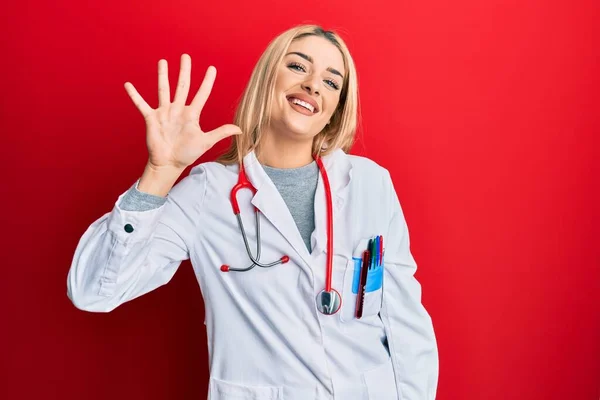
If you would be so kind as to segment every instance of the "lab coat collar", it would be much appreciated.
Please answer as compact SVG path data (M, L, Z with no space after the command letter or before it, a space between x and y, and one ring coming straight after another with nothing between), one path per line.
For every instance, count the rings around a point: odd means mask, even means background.
M264 170L256 157L254 150L245 156L243 161L247 176L257 191L251 201L284 237L309 267L312 263L312 256L308 251L294 220L286 204L274 184ZM352 167L349 157L343 150L337 149L322 158L323 164L326 170L331 187L334 215L334 223L345 204L348 193ZM323 180L320 174L315 195L314 209L315 219L315 230L311 237L312 254L316 256L327 249L327 209L325 191Z

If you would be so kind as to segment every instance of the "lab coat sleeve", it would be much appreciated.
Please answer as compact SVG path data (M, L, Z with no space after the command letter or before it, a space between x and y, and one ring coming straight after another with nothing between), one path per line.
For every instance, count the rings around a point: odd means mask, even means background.
M431 318L421 302L421 286L414 276L417 266L410 250L409 232L402 209L388 172L387 174L389 203L391 210L390 224L387 237L384 237L384 260L383 301L380 316L385 327L387 339L394 370L396 384L400 400L435 400L437 388L439 364L436 340Z
M80 239L75 252L67 278L67 296L78 309L94 312L109 312L124 303L151 291L169 282L183 260L189 259L190 242L196 232L196 225L206 186L205 175L201 168L196 168L190 175L184 178L171 189L163 205L145 210L125 210L119 205L127 192L120 195L111 210L91 224Z

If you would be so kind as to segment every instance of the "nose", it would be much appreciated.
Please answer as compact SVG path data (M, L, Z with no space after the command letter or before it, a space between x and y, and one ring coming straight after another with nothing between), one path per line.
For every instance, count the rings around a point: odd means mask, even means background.
M305 81L301 84L302 89L306 91L307 93L312 94L320 94L320 82L319 78L313 75L309 75Z

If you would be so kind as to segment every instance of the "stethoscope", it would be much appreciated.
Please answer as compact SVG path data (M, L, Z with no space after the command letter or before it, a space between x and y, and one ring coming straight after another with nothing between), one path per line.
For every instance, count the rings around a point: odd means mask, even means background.
M322 313L328 315L334 314L341 308L341 296L339 292L331 287L332 270L333 260L333 216L332 197L328 177L325 169L320 157L315 154L313 157L316 161L323 179L327 203L327 267L325 287L316 297L317 309ZM226 272L245 272L250 270L257 266L264 268L268 268L277 265L289 262L289 258L286 254L278 260L268 263L263 263L259 262L261 250L260 237L260 230L259 209L255 207L255 216L257 243L257 253L256 258L252 255L243 224L237 199L237 194L240 189L249 189L256 195L256 189L247 178L242 162L240 168L238 182L231 190L231 202L244 242L248 256L253 263L247 268L233 268L227 265L221 265L221 271Z

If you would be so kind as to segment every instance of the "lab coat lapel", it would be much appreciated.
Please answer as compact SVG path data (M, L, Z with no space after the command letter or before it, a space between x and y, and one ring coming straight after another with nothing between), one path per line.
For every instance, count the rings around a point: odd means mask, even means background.
M250 181L257 190L251 201L254 206L258 208L263 215L281 234L303 260L310 266L310 255L292 216L284 200L275 186L258 161L254 152L250 152L244 158L244 164L247 176Z
M349 186L352 176L352 165L348 156L342 149L337 149L322 158L323 163L326 170L331 188L333 208L334 228L333 236L335 249L339 238L339 233L335 229L336 226L335 221L339 218L346 203L349 190ZM327 201L325 191L325 186L321 175L319 175L319 180L315 196L315 230L311 238L311 242L312 250L315 255L327 250Z
M251 202L260 210L263 215L281 234L308 266L312 265L312 257L309 253L292 216L285 202L252 151L243 158L247 176L257 191ZM331 188L334 213L334 223L346 203L352 172L351 174L352 165L347 154L342 149L337 149L328 155L321 158L327 173ZM324 183L320 173L314 200L315 229L311 237L312 253L316 255L327 250L327 207Z

